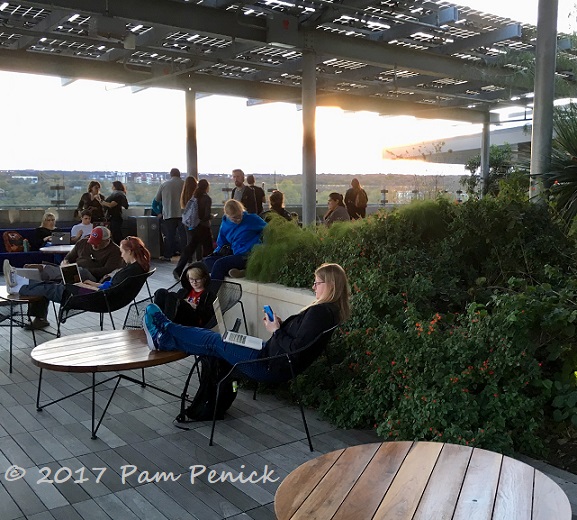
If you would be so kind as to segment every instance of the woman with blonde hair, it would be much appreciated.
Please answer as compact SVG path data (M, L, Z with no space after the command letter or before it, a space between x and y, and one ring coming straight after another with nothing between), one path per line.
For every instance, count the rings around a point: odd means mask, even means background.
M56 225L56 215L51 212L45 212L42 219L41 225L35 229L30 245L32 250L38 250L42 247L51 245L52 237L52 233L57 230Z
M212 280L223 280L231 269L244 270L246 266L248 255L253 247L261 241L261 236L266 223L262 218L255 214L247 212L241 202L230 198L224 205L224 213L216 242L217 244L213 254L205 258L204 262L210 271Z
M294 352L307 345L321 334L348 319L350 312L349 304L350 292L348 280L345 271L339 264L322 264L316 271L312 287L315 294L315 300L297 314L283 320L274 313L272 321L265 315L262 320L265 327L272 335L268 341L264 342L262 350L257 350L224 342L220 333L210 330L193 327L187 327L171 322L156 305L149 305L146 310L144 321L144 328L150 348L170 351L179 350L194 355L207 355L223 359L232 365L239 362L281 354ZM259 363L245 365L242 369L246 375L263 380L276 381L285 379L290 372L287 364L281 372ZM310 365L318 353L307 349L292 358L294 371L298 374Z

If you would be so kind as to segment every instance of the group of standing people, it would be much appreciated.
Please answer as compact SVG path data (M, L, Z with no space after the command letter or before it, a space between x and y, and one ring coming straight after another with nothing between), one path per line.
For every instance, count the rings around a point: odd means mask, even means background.
M368 197L366 192L361 185L358 179L354 178L351 182L351 188L347 190L344 199L341 193L335 192L330 193L328 199L328 209L324 216L324 223L328 226L337 221L345 221L354 220L366 217L366 210L368 203Z
M82 218L86 213L85 212L89 212L92 225L99 225L107 223L113 239L116 244L120 244L122 239L123 209L128 209L129 205L126 195L126 188L121 181L116 180L112 182L112 193L106 198L100 193L101 185L98 181L91 181L88 186L87 192L82 195L77 208L77 212Z

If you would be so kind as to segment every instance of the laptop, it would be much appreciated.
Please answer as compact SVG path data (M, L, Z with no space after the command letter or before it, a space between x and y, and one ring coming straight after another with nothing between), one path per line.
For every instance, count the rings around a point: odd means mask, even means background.
M62 274L63 283L69 285L73 285L93 290L98 290L98 288L87 284L83 283L77 264L73 262L73 264L64 265L60 266L61 276Z
M58 232L56 231L52 233L52 239L51 241L52 245L70 245L71 243L71 233L69 232Z
M263 346L263 341L261 338L250 336L240 333L231 331L227 331L218 297L213 301L213 306L218 326L219 331L222 337L223 341L245 347L251 348L257 350L262 350Z

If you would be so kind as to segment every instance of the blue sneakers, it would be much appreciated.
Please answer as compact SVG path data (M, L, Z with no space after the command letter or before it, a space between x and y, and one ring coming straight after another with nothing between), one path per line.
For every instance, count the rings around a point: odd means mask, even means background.
M155 350L159 349L159 343L158 343L164 324L168 321L158 306L154 304L151 304L147 306L143 320L143 327L150 350Z

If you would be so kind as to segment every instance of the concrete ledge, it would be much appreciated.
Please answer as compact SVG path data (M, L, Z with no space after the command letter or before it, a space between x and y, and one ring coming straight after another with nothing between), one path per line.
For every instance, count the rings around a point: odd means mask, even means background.
M291 288L279 284L269 283L260 283L242 278L228 278L226 280L242 284L243 293L242 300L244 305L249 334L260 337L266 340L271 336L262 325L263 305L270 305L275 313L283 320L299 311L314 300L314 294L312 290ZM231 316L227 318L227 325L231 325L230 320L234 321L235 317L240 317L240 309L230 312Z

